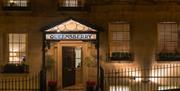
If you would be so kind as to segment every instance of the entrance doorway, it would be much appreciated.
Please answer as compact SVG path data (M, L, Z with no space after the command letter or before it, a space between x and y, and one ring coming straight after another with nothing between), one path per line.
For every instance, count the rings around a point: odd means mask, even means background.
M98 28L92 24L72 19L68 19L63 21L59 22L59 24L55 23L55 25L48 27L44 29L45 31L43 34L44 41L43 42L43 52L42 69L44 72L51 73L53 74L49 74L43 76L45 80L50 80L57 81L57 87L60 89L65 89L66 87L70 87L73 85L81 84L83 88L84 91L85 91L86 82L90 79L97 81L97 87L99 83L98 78L99 80L99 35L97 30ZM49 63L46 63L46 52L49 52L51 57L56 61L52 61ZM51 69L47 70L45 70L47 64L51 64L51 63L52 62L54 65ZM89 73L92 73L90 72L97 73L92 76L89 76ZM96 68L91 71L92 70L89 70L90 66ZM52 51L55 50L57 51Z
M69 46L62 46L62 80L63 80L62 84L63 88L66 87L71 86L77 84L81 84L82 80L82 76L81 78L82 74L82 49L81 47Z

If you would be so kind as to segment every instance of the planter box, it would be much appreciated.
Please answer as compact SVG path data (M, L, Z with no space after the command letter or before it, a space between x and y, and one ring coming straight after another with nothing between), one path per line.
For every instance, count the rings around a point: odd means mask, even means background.
M110 58L112 60L129 60L127 61L132 60L132 54L127 52L113 52Z
M7 64L5 65L4 65L2 73L28 73L29 71L29 66L24 64Z
M158 54L157 55L157 61L180 61L180 53L160 53Z

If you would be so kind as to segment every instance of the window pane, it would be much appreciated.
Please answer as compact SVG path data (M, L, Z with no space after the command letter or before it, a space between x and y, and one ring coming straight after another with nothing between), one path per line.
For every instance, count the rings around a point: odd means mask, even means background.
M26 44L21 44L20 46L20 50L19 51L21 52L25 52L26 50Z
M76 58L81 58L81 49L77 49L75 50L76 56Z
M26 35L24 34L20 34L21 38L20 37L20 42L24 42L25 44L26 40Z
M76 68L81 67L81 59L76 59L76 63L75 66Z
M9 44L9 51L12 52L13 50L13 44Z
M20 44L16 44L18 43L14 44L13 45L13 50L11 51L15 52L19 52L20 51L19 46L20 48Z
M13 42L19 42L19 34L13 34L12 37L13 38Z

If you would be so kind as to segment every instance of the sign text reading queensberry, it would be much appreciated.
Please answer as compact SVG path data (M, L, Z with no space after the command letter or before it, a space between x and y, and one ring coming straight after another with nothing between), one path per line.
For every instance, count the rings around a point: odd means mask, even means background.
M96 34L46 34L46 39L49 40L92 40L96 39Z

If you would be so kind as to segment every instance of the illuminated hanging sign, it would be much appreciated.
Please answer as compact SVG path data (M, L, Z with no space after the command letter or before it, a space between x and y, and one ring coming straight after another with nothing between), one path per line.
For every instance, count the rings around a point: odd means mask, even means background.
M46 36L46 40L95 40L96 38L96 34L46 34L45 38Z

